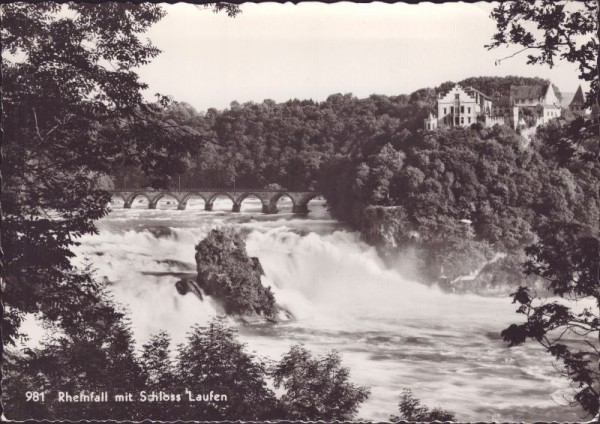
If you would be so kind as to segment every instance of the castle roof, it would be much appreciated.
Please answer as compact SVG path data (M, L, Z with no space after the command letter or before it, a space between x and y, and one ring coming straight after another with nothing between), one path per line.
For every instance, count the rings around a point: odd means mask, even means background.
M572 92L564 92L560 94L562 94L562 98L560 102L560 106L563 108L568 108L574 98L574 97L576 93Z
M430 121L435 120L437 119L433 113L432 112L430 108L429 111L428 115L426 119L426 121Z
M570 105L578 105L583 106L585 103L585 98L582 89L580 84L572 100L569 104Z
M494 104L497 106L501 107L505 107L512 106L514 102L513 102L509 96L503 96L496 99L495 98Z
M492 100L489 96L476 89L472 87L469 87L464 90L467 92L475 92L479 94L481 96L489 100Z
M547 109L560 109L560 106L555 104L543 104L545 105L540 105L542 108Z
M532 99L538 99L544 96L546 92L548 85L522 85L520 86L510 86L510 95L511 99L517 99L521 100Z

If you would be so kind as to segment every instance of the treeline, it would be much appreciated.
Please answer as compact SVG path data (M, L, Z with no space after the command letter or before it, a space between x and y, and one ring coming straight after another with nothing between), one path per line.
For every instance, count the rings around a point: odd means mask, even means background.
M273 183L290 190L318 189L320 172L327 161L337 154L352 155L358 150L371 149L373 153L387 143L394 143L420 132L428 112L435 108L437 94L446 92L454 85L450 81L437 87L418 90L412 93L395 96L373 95L361 100L349 94L333 94L322 102L294 99L280 104L268 99L260 103L249 102L242 104L232 102L230 108L220 111L213 109L200 113L188 104L175 102L165 104L162 112L156 116L153 112L140 126L140 119L130 126L120 123L114 130L114 141L120 138L147 139L153 148L134 154L144 156L124 163L113 170L114 185L135 187L146 185L160 187L170 186L263 187ZM508 95L510 85L549 83L542 78L506 77L474 77L458 82L465 86L472 86L489 95Z

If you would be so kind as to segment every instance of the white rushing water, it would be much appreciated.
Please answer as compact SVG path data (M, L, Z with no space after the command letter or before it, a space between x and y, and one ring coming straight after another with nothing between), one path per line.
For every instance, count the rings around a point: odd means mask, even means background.
M329 216L322 202L312 201L309 206L311 213L306 217L295 216L280 202L281 213L267 216L260 213L260 203L255 199L245 200L241 214L230 213L231 201L217 200L214 212L205 212L201 201L190 201L187 211L178 211L175 204L162 201L157 210L146 210L144 203L136 203L134 209L122 209L119 205L99 223L100 235L83 237L77 258L89 257L100 275L111 281L116 300L129 309L138 347L162 328L170 333L175 345L182 341L191 324L207 322L218 311L209 298L202 302L193 295L180 296L173 285L183 274L195 272L194 247L212 228L230 224L247 233L247 247L250 255L259 257L266 274L263 283L272 287L277 301L295 315L295 321L276 325L237 326L243 341L257 354L276 360L295 343L302 342L314 353L324 353L334 348L340 352L354 382L371 387L371 396L358 413L360 418L382 420L397 412L398 396L403 388L409 388L428 406L439 406L455 412L459 420L576 420L575 411L563 406L568 381L557 376L549 357L533 344L510 349L500 340L499 331L518 319L510 299L448 294L404 278L396 271L386 268L374 249L360 241L358 234L347 229Z

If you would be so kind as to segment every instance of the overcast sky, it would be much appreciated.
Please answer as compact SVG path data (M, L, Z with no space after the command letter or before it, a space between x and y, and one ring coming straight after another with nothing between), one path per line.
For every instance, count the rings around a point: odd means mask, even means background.
M233 100L261 102L265 99L284 101L292 98L322 100L332 93L352 93L359 98L373 94L398 95L426 87L433 87L445 81L457 81L470 76L510 75L537 76L551 79L563 92L574 92L579 84L576 66L565 62L551 69L544 65L526 65L526 55L521 55L507 60L495 67L495 60L510 55L516 48L489 50L484 48L495 31L495 22L488 16L493 6L487 3L473 4L458 3L432 4L337 3L325 4L312 2L295 5L274 3L242 4L242 14L233 18L188 4L163 5L168 14L146 34L163 53L140 70L141 78L149 84L148 99L158 92L189 103L199 110L227 108Z

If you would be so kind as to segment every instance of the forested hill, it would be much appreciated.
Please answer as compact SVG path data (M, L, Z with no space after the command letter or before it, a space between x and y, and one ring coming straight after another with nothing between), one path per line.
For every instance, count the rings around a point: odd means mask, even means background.
M435 280L442 265L447 276L463 275L482 265L493 251L518 253L534 239L536 226L552 221L575 221L590 225L598 222L599 201L597 187L598 169L574 157L564 162L559 141L567 136L564 122L556 121L538 129L538 136L526 148L521 137L507 126L440 129L431 133L423 130L423 119L435 103L437 93L447 91L453 83L445 83L436 88L419 90L408 95L389 96L375 95L361 100L349 94L333 94L324 101L292 100L282 103L266 100L261 103L232 103L230 108L220 111L213 109L201 114L185 103L170 103L148 121L175 129L172 134L152 130L151 123L145 128L132 128L132 137L143 137L152 147L139 151L147 157L141 163L155 164L142 170L132 162L115 171L113 180L117 185L166 187L189 186L255 188L275 185L291 190L317 189L324 194L332 214L362 232L368 242L379 246L414 247L414 234L418 235L425 273ZM508 93L511 85L549 83L539 78L504 77L474 77L458 82L494 96ZM517 256L512 256L509 268L520 272ZM592 139L587 148L598 148ZM124 129L120 126L118 135L123 137Z
M322 164L335 154L354 154L359 151L367 155L375 153L388 142L397 147L422 129L423 120L435 104L437 94L445 92L453 86L453 82L446 82L437 87L421 89L412 93L394 96L372 95L361 100L349 94L332 94L323 102L296 99L281 103L268 100L258 103L249 102L242 104L232 102L230 108L220 111L212 108L201 114L185 103L173 103L157 118L164 124L186 128L185 137L178 133L164 142L171 157L161 157L161 148L148 153L156 156L156 163L164 165L159 169L146 169L149 179L129 166L114 171L115 183L121 186L127 177L128 186L141 185L165 186L181 179L181 184L191 186L212 186L231 187L235 182L238 187L263 187L270 184L276 184L291 190L317 189L318 174ZM497 96L508 93L510 85L549 83L544 79L509 76L505 77L472 77L458 82L464 86L471 86L491 96ZM156 137L152 132L147 137Z

